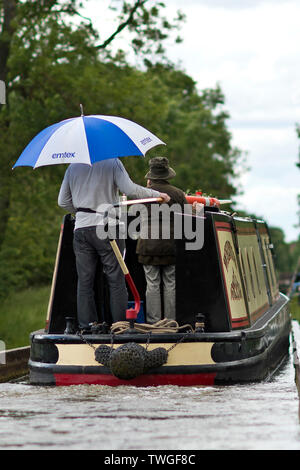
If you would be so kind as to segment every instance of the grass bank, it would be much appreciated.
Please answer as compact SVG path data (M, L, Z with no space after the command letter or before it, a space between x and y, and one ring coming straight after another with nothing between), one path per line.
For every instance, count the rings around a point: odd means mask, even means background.
M31 332L39 329L44 328L46 319L48 303L50 291L50 286L48 287L41 287L31 288L20 292L16 292L5 299L0 305L0 340L4 341L6 349L10 349L29 345L29 336Z
M300 301L298 301L299 297L298 296L294 296L291 300L290 303L290 307L291 313L293 320L297 320L300 324Z

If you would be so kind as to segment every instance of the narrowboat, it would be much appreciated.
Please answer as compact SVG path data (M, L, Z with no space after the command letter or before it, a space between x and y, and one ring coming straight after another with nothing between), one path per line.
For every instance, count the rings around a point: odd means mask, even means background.
M136 259L136 240L133 236L126 239L126 253L123 260L125 277L129 277L128 281L129 304L126 314L127 321L120 324L112 324L109 308L107 284L99 261L94 289L100 324L92 333L86 334L76 331L76 305L77 277L73 244L74 217L70 214L64 217L60 233L45 328L30 334L29 383L40 385L70 385L83 384L151 386L169 385L190 386L246 383L269 379L288 354L291 323L288 297L279 292L274 263L274 250L267 224L262 220L238 216L222 210L217 200L210 200L204 208L202 229L205 242L196 249L189 249L184 235L176 241L176 321L162 320L153 326L147 323L146 287L143 269ZM177 214L182 224L188 216L196 228L197 215Z

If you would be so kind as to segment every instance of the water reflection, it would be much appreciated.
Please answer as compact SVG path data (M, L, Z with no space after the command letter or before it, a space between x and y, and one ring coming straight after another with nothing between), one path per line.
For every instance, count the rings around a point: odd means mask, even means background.
M299 400L294 378L294 369L291 355L270 382L238 386L216 387L184 387L168 386L148 388L92 386L48 387L29 386L26 382L0 384L0 449L98 449L115 450L146 449L151 450L258 449L300 449L300 427L298 413Z

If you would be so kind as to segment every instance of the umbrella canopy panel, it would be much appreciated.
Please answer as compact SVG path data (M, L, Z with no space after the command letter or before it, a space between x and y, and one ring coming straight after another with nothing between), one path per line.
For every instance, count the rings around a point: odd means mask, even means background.
M155 146L165 144L161 140L149 131L135 122L122 118L114 116L90 115L92 116L84 116L68 119L48 127L35 136L33 140L29 143L20 156L13 168L20 166L32 166L34 169L40 166L61 164L66 163L80 163L91 164L102 160L127 156L144 156L148 150Z

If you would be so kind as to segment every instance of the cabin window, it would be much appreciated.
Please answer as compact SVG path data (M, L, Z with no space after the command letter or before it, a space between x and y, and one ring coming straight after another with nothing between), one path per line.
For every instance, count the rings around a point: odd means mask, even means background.
M271 286L274 286L274 281L271 268L269 252L268 242L266 238L265 237L263 241L264 249L265 259L269 281Z
M254 251L252 247L251 247L253 263L254 267L255 274L258 290L260 296L262 293L258 276L258 271L256 262L255 257Z
M250 263L248 251L246 251L247 260L249 269L250 279L251 286L254 299L256 297L255 292L254 282L252 272L251 265Z
M245 288L248 301L250 301L249 292L248 284L246 274L244 260L243 254L241 249L240 251L240 258L241 262L242 272L243 275Z
M273 267L273 260L271 251L269 247L269 241L270 240L266 241L266 245L268 256L270 269L271 279L272 284L275 288L276 285L276 281L274 272Z

